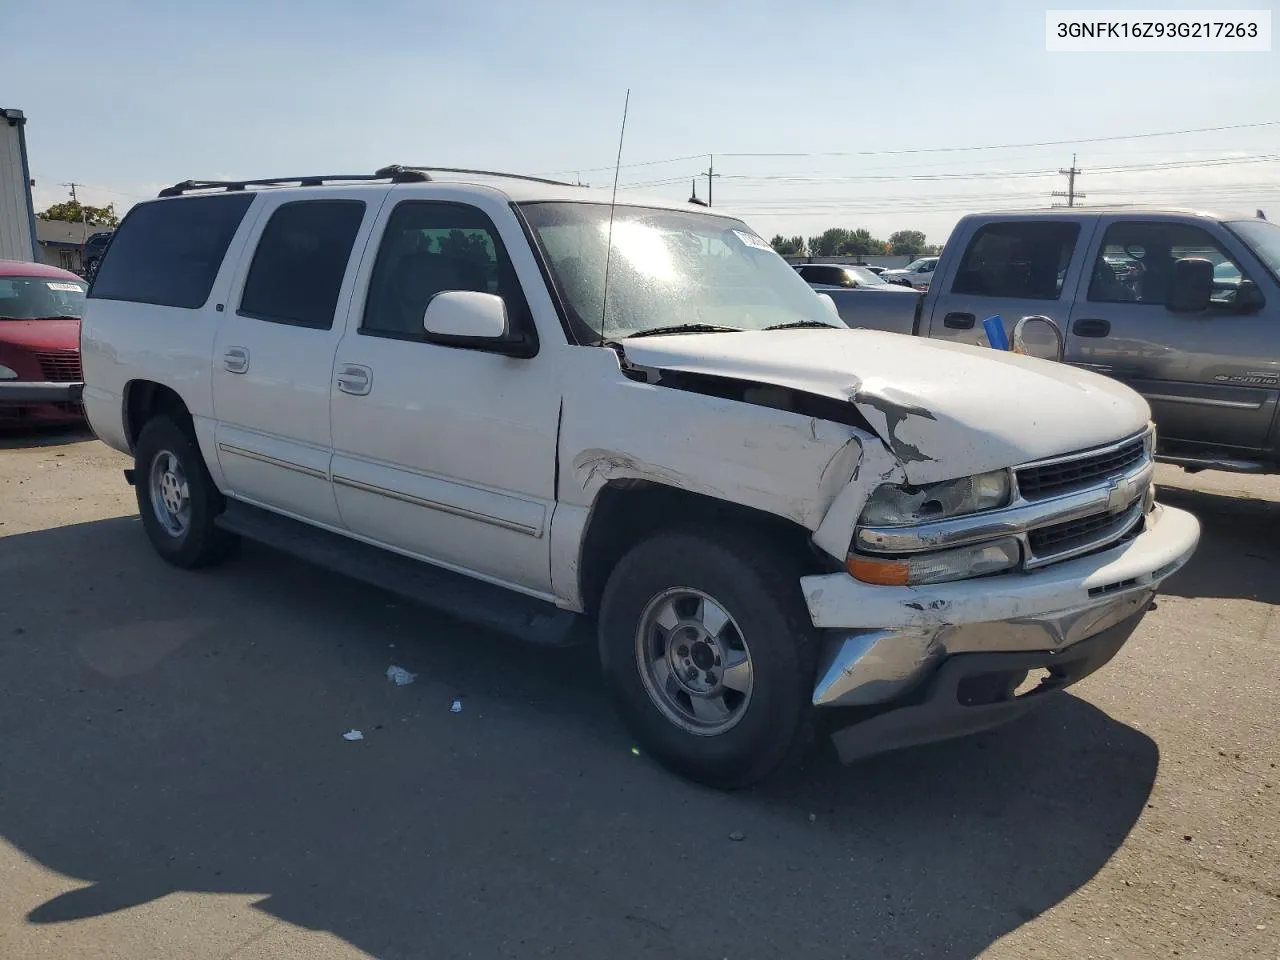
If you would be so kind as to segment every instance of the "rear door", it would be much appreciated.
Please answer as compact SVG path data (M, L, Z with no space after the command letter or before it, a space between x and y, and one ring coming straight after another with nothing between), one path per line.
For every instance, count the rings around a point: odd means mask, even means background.
M349 298L354 270L385 191L332 189L319 194L291 192L268 196L250 236L248 250L233 284L213 353L213 404L216 421L216 448L227 491L237 497L306 520L334 527L342 526L331 485L330 385L336 348L344 330L334 317Z
M988 346L982 322L989 316L999 315L1011 340L1013 326L1025 315L1047 316L1065 330L1071 306L1063 291L1072 290L1083 265L1087 225L1084 219L1062 216L1042 219L1015 219L980 222L968 237L956 238L965 245L963 254L945 274L934 275L936 295L928 333L931 338Z
M1243 311L1234 303L1241 281L1259 282L1264 294L1268 284L1239 240L1213 221L1190 222L1171 218L1142 219L1115 215L1103 218L1090 251L1091 270L1082 280L1067 334L1067 362L1112 376L1141 392L1151 406L1161 440L1252 451L1264 448L1280 392L1280 358L1264 346L1274 342L1275 312L1266 308ZM1174 261L1185 257L1208 258L1215 266L1215 289L1209 310L1196 314L1174 313L1166 305Z

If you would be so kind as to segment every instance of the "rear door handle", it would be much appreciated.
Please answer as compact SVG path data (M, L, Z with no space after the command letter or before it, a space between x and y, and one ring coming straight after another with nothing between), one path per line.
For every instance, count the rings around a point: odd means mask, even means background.
M1096 319L1079 319L1072 325L1072 331L1075 335L1083 337L1101 338L1109 335L1111 326L1108 320Z
M344 364L340 366L337 376L337 382L339 390L350 395L362 396L370 393L372 382L372 372L368 367L357 364Z
M227 348L223 358L224 368L229 372L236 374L242 374L248 371L250 358L248 349L242 347L235 346Z
M952 312L945 315L943 321L945 327L952 329L972 329L975 324L975 316L971 313L966 313Z

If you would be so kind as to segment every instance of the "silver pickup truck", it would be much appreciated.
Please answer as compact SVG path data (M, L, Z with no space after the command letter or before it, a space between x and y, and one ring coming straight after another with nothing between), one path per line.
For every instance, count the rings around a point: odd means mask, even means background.
M949 239L926 296L870 302L854 291L827 290L845 324L973 344L987 344L983 320L998 314L1009 338L1019 320L1032 315L1051 320L1060 343L1044 343L1028 352L1059 356L1067 363L1115 377L1147 399L1158 427L1160 459L1188 468L1257 472L1280 471L1280 226L1261 218L1229 217L1200 212L1089 208L974 215L962 219Z

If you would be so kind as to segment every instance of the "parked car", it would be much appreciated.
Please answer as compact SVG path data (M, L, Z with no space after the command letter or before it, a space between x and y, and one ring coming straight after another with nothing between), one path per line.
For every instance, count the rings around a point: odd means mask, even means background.
M69 271L35 262L0 260L0 425L8 426L78 422L83 416L79 400L82 382L79 348L80 321L85 301L85 282Z
M86 239L81 252L81 259L85 277L91 281L94 276L102 256L105 252L110 242L113 231L100 231L91 235Z
M850 289L868 289L898 293L907 291L888 283L878 275L867 268L860 265L818 264L797 264L792 267L812 286L818 289L823 289L831 287Z
M966 343L986 343L981 320L998 313L1008 329L1025 314L1049 317L1063 332L1065 362L1116 378L1146 397L1160 433L1160 458L1191 470L1280 471L1280 226L1263 219L1193 212L1124 208L1070 209L968 216L959 223L937 269L938 280L920 304L866 303L833 293L846 324Z
M904 268L887 270L880 275L887 281L894 282L903 282L907 285L919 290L927 291L935 269L939 261L939 257L931 256L917 259Z
M663 200L611 205L610 193L516 177L467 182L465 172L391 168L365 178L180 184L129 211L104 259L88 300L83 337L88 418L100 439L130 455L142 526L160 557L181 568L218 562L245 535L540 643L572 643L590 623L605 676L641 750L686 776L723 788L752 784L800 754L822 714L844 759L977 731L1015 717L1107 662L1137 626L1162 580L1187 562L1199 539L1196 519L1155 502L1149 410L1140 396L1110 379L1028 357L844 328L823 300L743 221ZM1012 695L1031 669L1049 671L1035 693Z

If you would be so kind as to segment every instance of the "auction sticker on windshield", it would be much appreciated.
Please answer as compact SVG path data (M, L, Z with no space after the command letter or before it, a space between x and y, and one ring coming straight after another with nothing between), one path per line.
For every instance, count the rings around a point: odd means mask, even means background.
M84 292L84 287L80 284L64 282L47 282L47 287L52 291L81 293Z

